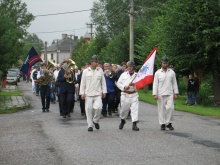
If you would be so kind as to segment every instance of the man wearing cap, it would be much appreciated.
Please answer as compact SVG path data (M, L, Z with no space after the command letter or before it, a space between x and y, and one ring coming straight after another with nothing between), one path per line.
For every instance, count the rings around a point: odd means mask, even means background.
M81 80L80 89L80 93L78 94L82 96L80 97L85 100L85 107L87 120L88 126L88 131L93 131L93 125L94 127L94 124L96 129L100 129L99 122L101 114L102 106L102 96L103 98L105 97L107 92L105 78L104 79L104 74L102 69L98 67L98 59L96 55L91 56L91 63L90 67L86 68L83 72Z
M127 122L125 120L127 117L130 109L131 111L131 117L133 125L132 126L132 130L137 131L139 131L139 128L137 127L138 117L138 111L139 107L138 102L138 93L136 92L135 83L133 83L133 81L135 78L137 74L134 70L135 64L133 61L128 61L127 64L127 71L121 74L121 75L117 83L118 88L121 90L121 107L120 114L121 122L119 126L119 129L123 129L125 123Z
M177 99L178 92L178 88L176 78L175 73L172 69L168 68L168 61L169 63L168 57L164 56L161 60L161 69L157 70L154 77L153 88L153 96L156 101L157 99L158 109L158 113L159 123L161 126L161 130L166 130L166 127L170 129L168 130L174 130L173 126L172 125L173 116L174 106L174 100Z

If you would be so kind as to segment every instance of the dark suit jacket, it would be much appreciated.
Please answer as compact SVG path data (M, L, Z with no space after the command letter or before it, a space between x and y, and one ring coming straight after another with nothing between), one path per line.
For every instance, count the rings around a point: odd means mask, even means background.
M75 93L75 83L68 83L66 80L66 78L64 78L65 70L62 68L59 72L57 79L58 82L60 82L60 93L67 93L65 92L71 93Z

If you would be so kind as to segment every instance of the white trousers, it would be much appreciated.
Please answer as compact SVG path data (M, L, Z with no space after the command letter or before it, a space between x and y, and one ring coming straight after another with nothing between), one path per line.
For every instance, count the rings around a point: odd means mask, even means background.
M102 100L101 96L86 96L85 99L85 107L87 119L88 127L92 127L94 126L93 122L98 123L99 123L100 118L101 114L102 106Z
M35 83L33 79L32 80L32 93L36 93L35 87Z
M158 99L157 103L158 105L158 114L159 124L167 124L172 123L173 119L174 103L173 95L168 95L164 96L159 96Z
M132 122L134 122L138 121L138 110L139 108L138 95L137 93L131 94L126 94L122 93L121 96L121 101L120 118L122 119L126 119L128 115L130 109L131 111L131 116Z

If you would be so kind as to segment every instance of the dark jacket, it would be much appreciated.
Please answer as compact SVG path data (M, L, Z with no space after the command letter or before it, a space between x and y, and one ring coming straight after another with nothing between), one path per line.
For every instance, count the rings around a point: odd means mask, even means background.
M195 92L195 86L196 88L195 84L195 80L193 79L189 79L188 81L187 92Z
M60 89L59 87L60 93L67 93L65 92L71 93L75 93L75 83L68 83L66 80L66 78L64 78L65 71L62 67L61 70L60 70L58 75L57 80L60 84Z

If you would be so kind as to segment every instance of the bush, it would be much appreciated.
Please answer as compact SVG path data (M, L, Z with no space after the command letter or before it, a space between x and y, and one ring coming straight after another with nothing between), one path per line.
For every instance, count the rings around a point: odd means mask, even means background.
M212 101L211 97L213 94L212 89L213 89L212 85L209 84L211 83L205 82L201 84L199 94L199 104L201 104L205 106L207 106L212 105Z
M179 95L186 95L187 85L187 83L183 81L183 77L181 77L180 79L179 77L178 85Z

